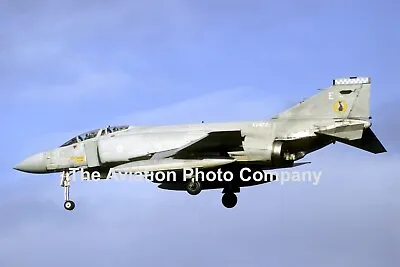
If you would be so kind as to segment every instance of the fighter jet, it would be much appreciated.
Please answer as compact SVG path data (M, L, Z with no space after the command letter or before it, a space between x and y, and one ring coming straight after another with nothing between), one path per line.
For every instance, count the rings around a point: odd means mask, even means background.
M370 95L371 79L367 77L334 78L332 85L271 118L263 121L228 122L220 123L203 123L187 125L145 126L110 126L88 132L74 137L57 148L30 156L15 166L16 170L34 174L61 173L61 185L65 190L64 209L73 210L76 204L68 197L71 181L71 173L77 170L91 174L97 173L99 179L108 179L110 172L123 174L160 172L165 173L172 171L176 173L175 179L150 180L159 184L159 188L169 190L186 191L192 195L198 195L202 190L222 189L222 203L227 208L233 208L237 203L237 195L241 188L274 181L277 177L271 176L261 181L239 179L243 169L249 175L261 171L295 167L310 162L298 162L308 154L337 142L361 149L375 154L387 152L371 129L370 105ZM193 169L208 173L220 171L234 174L227 179L210 180L197 178Z

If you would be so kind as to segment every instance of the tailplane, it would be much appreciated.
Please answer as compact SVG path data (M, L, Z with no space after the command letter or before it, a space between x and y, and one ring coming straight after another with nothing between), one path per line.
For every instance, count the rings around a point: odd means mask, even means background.
M321 135L327 137L332 140L355 147L368 152L376 154L387 152L385 148L374 133L370 127L369 128L358 131L339 132L339 134L330 134L321 132L317 132L316 135ZM360 136L356 138L348 138L348 136L342 136L346 134L354 136L360 134Z
M375 154L387 152L385 148L379 140L374 133L371 128L368 128L363 131L362 139L352 140L337 140L345 144L370 152Z

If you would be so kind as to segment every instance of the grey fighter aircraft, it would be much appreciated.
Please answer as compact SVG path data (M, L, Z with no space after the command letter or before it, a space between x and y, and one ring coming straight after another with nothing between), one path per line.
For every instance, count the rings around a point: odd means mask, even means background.
M61 186L65 188L65 209L73 211L75 204L69 197L71 171L76 167L87 173L99 172L100 178L107 179L111 169L116 173L161 172L175 171L178 175L176 180L152 181L158 183L160 188L170 190L182 190L197 196L202 190L213 189L223 189L222 204L229 209L237 204L236 193L240 192L240 188L273 181L276 177L271 177L260 182L251 179L246 181L238 178L240 170L246 167L250 174L258 171L293 167L310 162L296 162L309 154L337 141L375 154L387 151L371 130L370 103L370 93L371 79L367 77L347 77L333 80L333 84L314 95L268 120L258 121L219 123L202 123L190 125L158 126L127 126L107 127L76 136L57 148L30 156L15 166L14 169L25 172L40 174L60 172L61 176ZM191 173L187 178L184 168L195 168L208 172L218 170L229 171L234 174L233 179L212 181L197 179Z

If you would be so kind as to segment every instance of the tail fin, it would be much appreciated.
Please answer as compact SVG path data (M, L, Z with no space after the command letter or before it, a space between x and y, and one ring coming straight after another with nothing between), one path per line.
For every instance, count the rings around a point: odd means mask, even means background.
M287 110L281 113L276 117L279 119L299 120L303 119L322 120L326 119L333 120L338 119L339 123L343 119L352 119L351 124L335 124L330 127L314 132L318 135L367 151L373 153L380 153L387 152L385 148L370 128L370 95L371 79L367 77L350 77L346 78L334 79L331 87L327 88Z
M350 77L348 78L342 78L333 80L333 84L331 87L327 88L287 110L279 114L276 118L283 119L343 119L347 118L354 119L359 119L368 121L370 117L370 93L371 79L367 77Z

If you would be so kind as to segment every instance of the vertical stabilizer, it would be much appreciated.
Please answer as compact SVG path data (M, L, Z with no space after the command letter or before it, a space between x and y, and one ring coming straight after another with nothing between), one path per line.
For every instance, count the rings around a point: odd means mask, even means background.
M342 78L333 80L333 84L328 88L322 90L316 94L283 112L278 115L277 118L282 119L343 119L347 118L354 119L359 119L368 121L370 116L370 93L371 79L367 77L351 77L347 78Z

